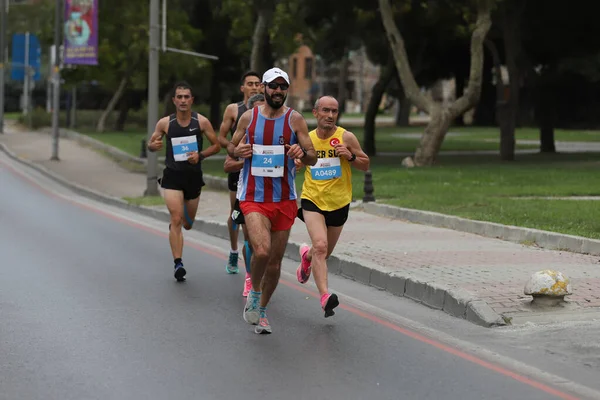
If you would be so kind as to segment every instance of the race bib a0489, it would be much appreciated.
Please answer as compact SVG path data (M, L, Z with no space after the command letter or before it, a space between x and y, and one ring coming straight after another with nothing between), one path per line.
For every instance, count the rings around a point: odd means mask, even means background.
M310 167L311 171L311 175L314 180L328 180L333 179L340 178L342 173L340 159L337 157L333 157L331 158L319 158L316 164Z

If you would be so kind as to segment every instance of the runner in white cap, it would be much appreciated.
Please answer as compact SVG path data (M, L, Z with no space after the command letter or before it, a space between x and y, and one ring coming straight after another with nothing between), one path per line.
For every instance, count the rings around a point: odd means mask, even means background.
M290 83L287 73L278 68L272 68L265 72L262 79L266 104L245 112L239 121L231 142L226 149L231 157L245 159L238 188L238 196L241 210L244 216L253 252L251 262L252 289L248 295L243 314L245 322L256 325L255 332L260 334L271 333L272 329L266 314L267 305L278 284L282 262L290 231L297 214L297 196L295 186L296 169L294 159L301 159L304 164L313 165L317 160L313 146L309 137L307 123L301 114L284 105Z

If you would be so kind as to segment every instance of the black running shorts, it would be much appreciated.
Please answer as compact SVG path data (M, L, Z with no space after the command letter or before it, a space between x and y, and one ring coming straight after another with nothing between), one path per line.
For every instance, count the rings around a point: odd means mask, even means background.
M178 171L167 168L164 168L163 175L159 182L162 188L174 190L183 191L185 201L186 200L190 200L198 198L200 196L202 188L205 184L203 180L203 176L201 171Z
M337 210L331 211L324 211L318 208L314 203L309 200L305 199L301 199L301 206L298 210L298 214L297 215L300 220L304 221L303 210L311 212L316 212L322 214L325 218L326 226L336 227L343 226L346 222L348 218L349 212L350 203L344 207Z
M228 185L229 191L233 192L237 192L238 181L239 179L240 173L239 171L237 172L229 173L228 176Z

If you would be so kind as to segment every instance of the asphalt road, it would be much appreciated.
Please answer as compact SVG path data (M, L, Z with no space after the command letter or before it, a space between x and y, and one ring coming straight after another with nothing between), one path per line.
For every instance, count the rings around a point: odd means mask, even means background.
M268 311L274 334L259 336L242 320L242 274L234 276L225 274L226 242L195 232L188 232L184 258L189 280L177 284L172 277L172 262L164 223L74 196L66 200L66 192L31 172L24 176L14 170L23 168L0 157L0 399L368 399L573 399L581 397L567 394L568 385L553 384L541 374L527 376L521 368L469 351L467 347L439 340L427 328L422 331L375 304L383 302L376 291L338 277L332 278L331 286L340 292L343 305L334 317L324 320L313 286L302 286L293 279L294 263L285 261L283 278ZM396 307L407 300L384 298ZM423 313L433 312L413 303L406 308L420 307Z

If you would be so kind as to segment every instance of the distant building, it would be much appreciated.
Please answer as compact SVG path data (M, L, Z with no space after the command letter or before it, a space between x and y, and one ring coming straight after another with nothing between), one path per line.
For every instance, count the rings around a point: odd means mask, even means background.
M294 54L290 55L286 61L284 67L288 73L292 82L288 96L287 103L293 108L299 110L304 110L312 108L313 94L317 75L315 66L316 64L314 55L309 47L305 45L301 45Z
M339 98L339 90L340 62L335 63L325 66L323 60L319 55L315 55L307 45L302 45L286 59L282 61L282 66L288 73L292 81L287 102L289 106L301 111L311 110L315 100L322 95L331 95ZM372 88L379 76L380 68L369 61L363 48L353 51L348 54L349 63L346 85L347 95L345 112L359 113L366 111Z

